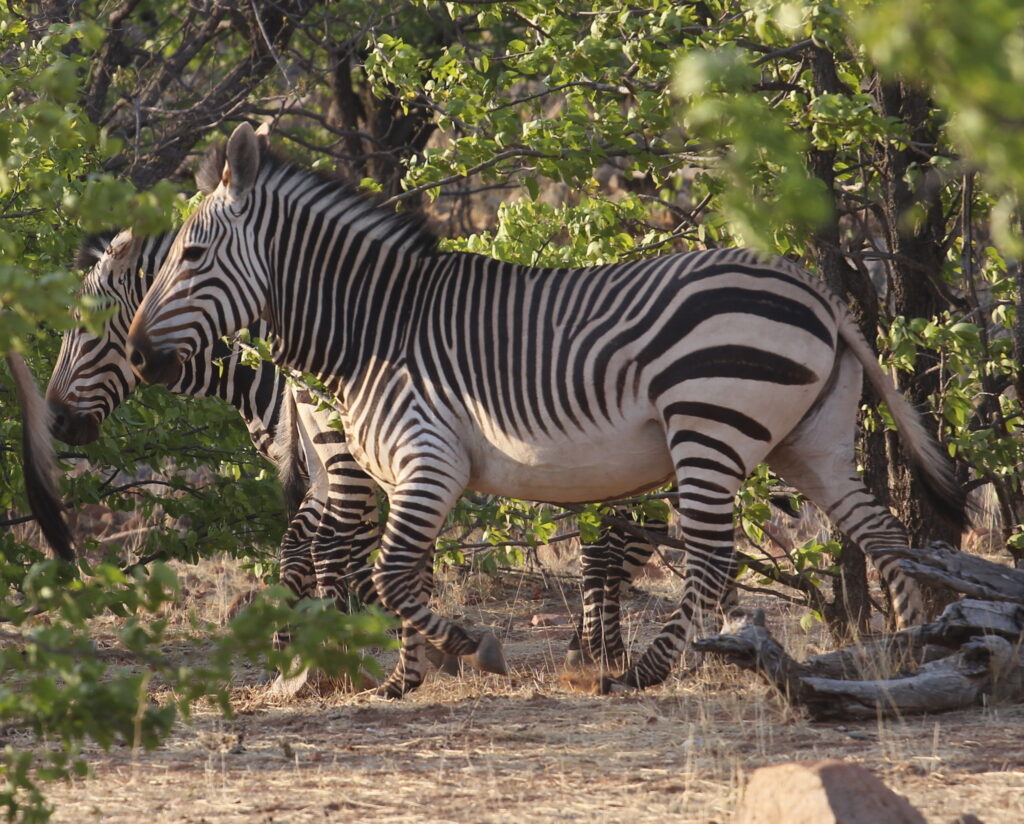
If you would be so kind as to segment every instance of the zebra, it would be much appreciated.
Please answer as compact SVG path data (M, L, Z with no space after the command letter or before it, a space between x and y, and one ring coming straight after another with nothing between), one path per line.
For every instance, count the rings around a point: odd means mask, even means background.
M170 389L194 397L219 397L237 408L259 453L275 465L284 490L290 520L280 548L280 581L298 598L321 596L344 606L350 589L372 589L366 560L378 541L376 502L366 508L365 518L351 545L339 546L331 529L332 488L350 456L343 450L344 438L327 424L331 413L303 388L289 387L282 373L267 362L254 369L242 364L242 350L217 340L204 360L194 360ZM81 246L75 267L88 270L81 291L113 304L115 310L99 337L81 327L66 331L46 392L51 435L76 446L97 439L100 425L139 383L124 355L128 325L171 246L174 233L139 238L126 229L111 236L90 237ZM266 336L265 324L256 323L250 329L252 336ZM275 638L280 647L288 638L282 631Z
M239 364L240 351L219 341L202 363L193 361L171 390L196 397L217 396L235 406L246 423L257 451L276 465L285 488L291 522L282 543L280 580L298 599L320 594L344 609L349 592L365 605L378 603L369 557L380 541L376 493L363 491L361 525L347 544L339 540L337 513L345 508L349 493L346 477L362 473L348 449L342 432L330 425L332 409L306 387L287 384L280 372L265 362L255 371ZM88 269L82 291L117 306L100 339L81 327L67 331L47 389L51 434L70 444L83 444L97 439L101 423L139 382L126 361L125 346L128 325L170 248L174 233L139 238L128 229L113 235L89 238L81 245L75 268ZM626 654L619 627L619 587L633 578L650 558L654 547L608 528L594 545L583 546L584 610L567 653L567 662L619 660ZM433 664L453 673L453 663L428 649ZM265 324L256 323L249 332L262 338L268 334ZM280 629L274 637L279 648L287 642L288 634ZM427 576L422 585L428 594L433 585ZM611 564L605 546L613 546ZM287 435L299 441L289 445ZM222 359L223 370L213 362Z
M186 221L131 326L127 345L133 369L146 381L172 383L205 343L263 316L274 334L276 362L317 375L337 398L350 449L365 473L386 491L391 508L372 575L383 604L403 621L403 657L380 693L398 696L419 685L424 639L486 672L508 673L502 646L492 633L472 633L434 612L415 586L419 568L430 561L436 536L462 489L551 502L608 500L676 481L676 518L688 548L687 575L679 605L641 657L620 674L601 677L601 692L644 688L664 682L681 655L702 612L715 609L737 567L733 529L734 497L745 477L762 461L824 511L831 521L864 549L907 546L907 531L869 492L856 472L853 441L864 375L888 406L919 471L952 520L963 522L965 500L946 455L881 368L845 304L798 264L740 248L706 250L582 269L518 266L475 254L442 252L421 223L373 203L325 176L283 160L269 150L269 141L243 122L229 137L219 185ZM920 593L893 565L881 564L902 624L918 623L924 614Z

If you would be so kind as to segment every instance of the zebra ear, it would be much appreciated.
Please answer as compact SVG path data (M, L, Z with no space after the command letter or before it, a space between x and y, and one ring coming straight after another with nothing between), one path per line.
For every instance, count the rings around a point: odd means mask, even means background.
M268 149L270 144L269 140L271 133L271 121L265 119L256 130L255 133L259 140L261 149Z
M227 145L226 160L222 182L229 186L232 197L239 198L245 196L253 186L259 169L260 159L260 139L249 123L243 122L234 131L230 137Z

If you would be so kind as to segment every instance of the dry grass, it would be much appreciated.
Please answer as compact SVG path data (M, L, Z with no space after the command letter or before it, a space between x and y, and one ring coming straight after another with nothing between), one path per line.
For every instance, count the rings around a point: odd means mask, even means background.
M513 673L508 679L469 673L457 679L433 674L419 691L401 702L382 702L346 692L273 699L260 684L261 672L239 672L233 721L201 706L159 751L144 754L126 749L91 753L93 776L48 788L58 822L311 822L315 821L436 822L728 822L747 773L760 766L792 759L847 758L874 770L890 787L906 795L935 824L972 811L987 824L1018 824L1024 820L1024 707L994 707L895 722L837 725L811 724L791 712L754 677L712 663L646 693L602 699L568 690L559 672L568 630L530 626L533 614L566 612L576 604L575 594L525 577L505 584L476 580L447 581L442 588L441 610L470 624L490 626L504 641ZM186 591L181 613L196 609L207 617L223 616L236 594L249 584L230 562L208 562L200 568L181 569ZM633 646L644 643L670 605L678 584L671 577L644 583L645 593L630 596L625 617ZM773 627L796 654L810 654L827 645L821 637L804 635L780 603L766 600Z

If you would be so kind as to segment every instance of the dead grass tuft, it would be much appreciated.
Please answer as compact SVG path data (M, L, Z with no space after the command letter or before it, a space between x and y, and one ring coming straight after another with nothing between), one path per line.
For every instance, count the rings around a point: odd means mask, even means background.
M558 683L564 689L571 692L594 695L599 695L602 672L599 667L585 667L587 668L561 670L558 675Z

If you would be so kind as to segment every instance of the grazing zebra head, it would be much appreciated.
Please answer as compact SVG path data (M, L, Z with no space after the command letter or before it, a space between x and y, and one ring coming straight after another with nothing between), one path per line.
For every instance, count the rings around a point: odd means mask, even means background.
M140 382L129 365L126 343L130 323L174 241L174 232L152 237L135 237L129 229L116 234L105 249L90 238L79 253L79 267L93 265L85 278L81 292L112 305L113 313L98 336L81 327L66 332L47 391L51 434L71 444L89 443L98 437L100 424ZM218 337L201 357L186 363L169 387L172 392L197 397L219 397L235 407L246 423L257 450L276 464L290 478L286 445L274 442L285 435L282 418L285 378L268 362L254 369L242 363L242 350L236 346L229 346ZM250 334L261 339L269 335L265 323L250 325Z
M140 382L129 366L124 347L130 323L152 279L156 261L163 260L174 234L151 237L137 237L129 230L124 230L113 237L108 244L98 245L99 237L87 240L79 252L78 267L92 265L83 282L81 293L111 303L114 311L99 337L82 327L69 331L64 336L58 360L46 391L46 397L52 418L51 431L54 436L70 444L90 443L98 437L100 424Z

